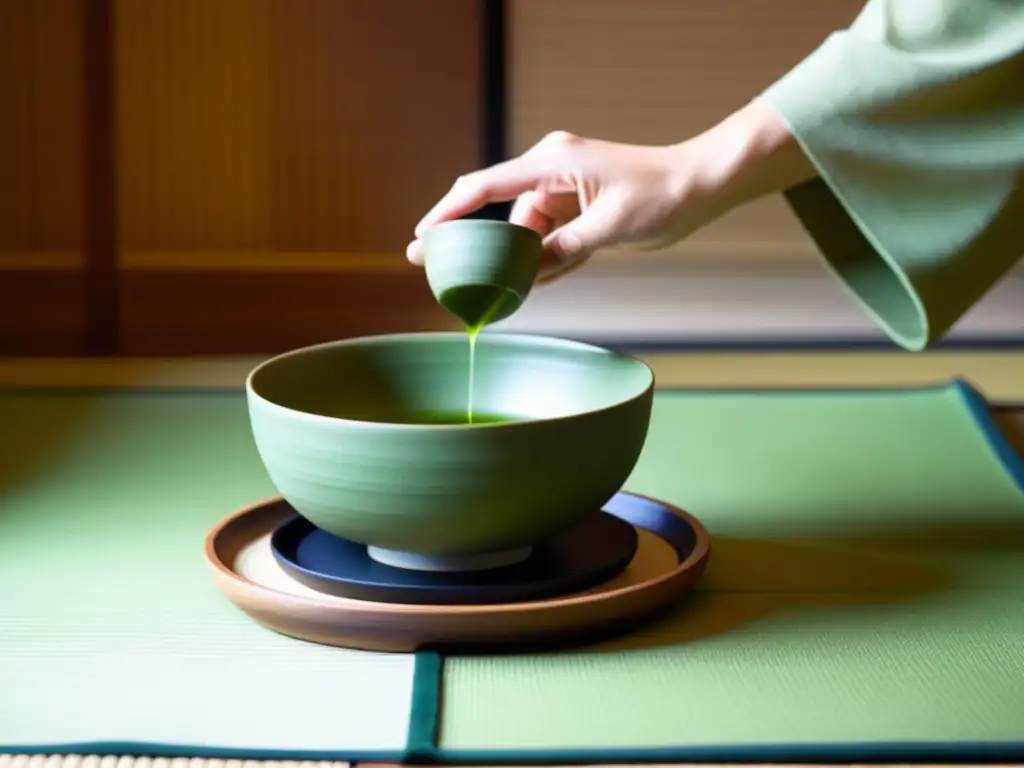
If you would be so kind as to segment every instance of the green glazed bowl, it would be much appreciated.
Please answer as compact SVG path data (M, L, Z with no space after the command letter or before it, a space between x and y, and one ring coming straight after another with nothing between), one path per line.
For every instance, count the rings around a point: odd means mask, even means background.
M428 283L438 303L461 320L467 328L474 329L505 319L515 313L527 298L539 272L543 240L535 230L498 220L466 220L447 221L428 229L423 233L424 265Z
M508 564L527 557L530 546L555 535L600 509L624 484L638 460L646 438L652 408L654 376L646 364L634 358L578 342L526 335L484 334L477 340L473 411L483 423L465 424L468 395L469 345L465 333L415 333L344 340L296 350L263 362L247 377L248 408L256 447L274 486L293 507L317 527L343 538L368 545L373 559L402 567L430 570L470 570Z

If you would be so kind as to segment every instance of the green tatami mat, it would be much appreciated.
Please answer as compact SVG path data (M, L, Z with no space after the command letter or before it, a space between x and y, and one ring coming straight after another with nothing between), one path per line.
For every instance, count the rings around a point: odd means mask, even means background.
M511 657L446 658L439 749L441 759L479 761L806 760L1024 759L1024 468L995 431L975 393L956 382L937 389L863 392L663 393L657 397L649 442L627 488L680 504L698 516L714 535L709 570L699 592L659 623L630 637L579 651Z
M0 752L127 752L244 757L400 758L407 743L414 657L373 654L302 643L260 628L217 591L202 555L203 538L211 526L241 506L274 493L252 444L243 393L143 394L0 394Z

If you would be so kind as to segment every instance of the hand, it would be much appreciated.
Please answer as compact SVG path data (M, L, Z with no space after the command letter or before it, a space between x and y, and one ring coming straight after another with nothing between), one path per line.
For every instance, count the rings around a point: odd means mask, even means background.
M676 214L687 183L678 174L679 148L636 146L576 137L566 132L554 132L518 158L461 177L416 227L417 239L430 226L466 215L489 203L516 199L509 221L537 230L545 238L540 279L546 281L559 277L581 265L600 247L630 245L653 247L669 244L680 236ZM409 261L422 266L422 249L419 238L407 248Z
M737 205L768 192L776 191L813 174L782 121L766 106L756 100L707 132L680 144L668 146L639 146L578 137L564 132L553 132L520 157L462 176L416 227L416 240L408 246L407 255L411 263L423 266L421 236L428 227L465 216L488 203L516 200L509 221L537 230L544 238L540 283L556 279L580 267L598 248L623 247L648 250L670 246Z

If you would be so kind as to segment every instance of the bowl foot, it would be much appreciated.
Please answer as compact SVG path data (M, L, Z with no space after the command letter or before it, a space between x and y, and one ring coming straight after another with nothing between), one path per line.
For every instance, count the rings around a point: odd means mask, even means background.
M532 553L532 547L526 547L496 552L433 556L385 549L369 546L366 551L371 559L388 566L410 570L438 572L461 572L486 570L509 566L526 560Z

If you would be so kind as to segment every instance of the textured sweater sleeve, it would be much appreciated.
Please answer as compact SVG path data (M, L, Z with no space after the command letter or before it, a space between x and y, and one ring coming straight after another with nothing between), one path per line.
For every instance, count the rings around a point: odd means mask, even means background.
M837 33L761 95L783 118L818 172L818 178L785 192L786 199L832 270L892 339L908 350L921 350L943 336L1024 254L1024 0L871 0L849 28Z

